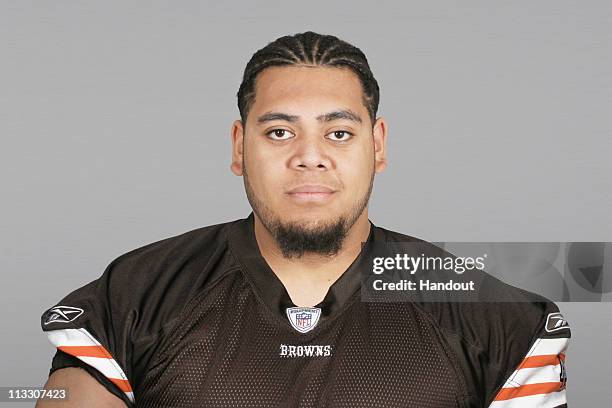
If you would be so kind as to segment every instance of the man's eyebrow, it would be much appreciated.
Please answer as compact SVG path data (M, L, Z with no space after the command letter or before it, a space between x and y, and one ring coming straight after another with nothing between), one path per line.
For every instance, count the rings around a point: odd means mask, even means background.
M344 110L339 110L331 112L318 116L317 119L322 122L328 122L339 119L344 119L359 123L359 124L363 123L361 117L356 113L350 110L346 109Z
M295 115L290 115L285 113L279 112L269 112L262 115L257 118L257 124L261 124L272 121L277 120L283 120L289 122L296 122L299 120L299 116Z
M320 122L329 122L334 120L343 119L349 120L361 124L362 120L358 114L348 109L344 109L326 113L318 116L315 118ZM276 120L281 120L293 123L299 121L300 117L296 115L292 115L280 112L269 112L259 116L256 121L257 125Z

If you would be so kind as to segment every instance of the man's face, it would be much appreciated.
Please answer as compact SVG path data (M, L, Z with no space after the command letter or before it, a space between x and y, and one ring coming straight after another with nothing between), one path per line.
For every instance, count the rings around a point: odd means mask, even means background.
M285 245L286 253L300 256L304 251L332 254L338 250L345 235L358 218L364 214L372 187L374 173L384 170L386 126L382 118L378 118L374 131L366 108L363 104L363 92L358 76L348 69L328 67L285 66L268 68L259 73L256 84L256 96L248 115L246 126L237 120L232 131L234 146L232 169L236 175L243 175L248 199L254 211L266 227L283 247L283 240L295 241Z

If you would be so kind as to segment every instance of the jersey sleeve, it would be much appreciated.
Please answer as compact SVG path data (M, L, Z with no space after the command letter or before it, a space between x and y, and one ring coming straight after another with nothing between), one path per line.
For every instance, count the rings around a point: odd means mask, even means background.
M494 397L487 406L491 408L526 408L537 407L548 408L567 407L566 392L566 383L567 379L565 365L566 352L571 335L571 331L568 323L553 303L548 303L544 316L533 338L529 349L516 364L511 373L493 395Z
M132 372L131 361L134 334L132 329L138 314L134 307L136 299L134 285L130 280L128 272L117 267L117 259L106 268L101 277L67 295L59 303L45 311L41 317L41 326L50 341L57 349L51 365L50 374L58 369L68 367L81 367L89 373L112 393L118 396L129 406L133 406L134 400L131 377Z

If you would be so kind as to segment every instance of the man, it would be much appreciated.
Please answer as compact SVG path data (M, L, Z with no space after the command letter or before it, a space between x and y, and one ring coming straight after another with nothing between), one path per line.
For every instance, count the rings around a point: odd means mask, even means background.
M307 32L279 38L256 53L247 65L237 98L241 119L233 122L231 172L242 177L253 212L245 219L202 228L138 248L114 260L99 279L75 291L44 313L40 324L57 349L46 388L68 387L70 399L65 406L118 406L167 407L233 406L258 407L491 407L565 406L563 359L570 332L565 323L549 333L551 316L561 316L552 302L497 303L363 302L360 296L360 276L375 245L388 242L424 242L374 225L368 218L368 203L375 174L386 169L387 123L377 116L379 89L362 51L335 37ZM492 290L513 291L499 282Z

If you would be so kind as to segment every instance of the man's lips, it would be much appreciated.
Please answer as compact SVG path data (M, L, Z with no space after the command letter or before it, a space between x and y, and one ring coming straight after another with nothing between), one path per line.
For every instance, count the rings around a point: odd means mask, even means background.
M328 186L322 185L318 185L310 184L308 185L303 185L293 188L285 193L291 198L296 199L300 201L324 201L331 197L336 191Z
M287 194L310 193L327 193L329 194L335 192L335 190L331 188L323 185L308 184L310 185L302 185L294 188L288 191Z

